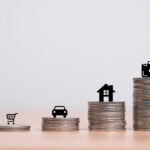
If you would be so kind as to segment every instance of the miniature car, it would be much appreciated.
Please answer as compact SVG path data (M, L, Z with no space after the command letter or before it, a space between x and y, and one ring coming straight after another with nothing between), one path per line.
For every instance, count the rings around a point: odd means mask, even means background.
M65 107L63 106L55 106L53 110L52 111L52 115L55 119L57 115L62 115L65 119L68 113Z

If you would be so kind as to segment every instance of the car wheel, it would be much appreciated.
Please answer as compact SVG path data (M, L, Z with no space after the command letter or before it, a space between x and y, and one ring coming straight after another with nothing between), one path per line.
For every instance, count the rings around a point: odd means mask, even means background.
M56 115L53 115L54 118L56 118Z
M66 115L64 115L64 118L66 118Z

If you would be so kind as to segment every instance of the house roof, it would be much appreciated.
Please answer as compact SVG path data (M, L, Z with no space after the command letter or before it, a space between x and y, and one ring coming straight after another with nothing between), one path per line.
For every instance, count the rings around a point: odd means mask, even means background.
M113 85L111 85L105 84L104 86L100 88L97 92L100 92L104 90L112 90L110 91L115 92L113 89Z

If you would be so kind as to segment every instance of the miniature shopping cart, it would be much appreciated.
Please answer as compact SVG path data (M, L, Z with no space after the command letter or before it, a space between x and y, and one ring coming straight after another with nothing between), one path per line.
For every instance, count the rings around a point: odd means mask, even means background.
M14 113L16 114L7 114L6 116L7 120L7 124L10 124L10 122L14 124L15 124L15 118L18 113Z

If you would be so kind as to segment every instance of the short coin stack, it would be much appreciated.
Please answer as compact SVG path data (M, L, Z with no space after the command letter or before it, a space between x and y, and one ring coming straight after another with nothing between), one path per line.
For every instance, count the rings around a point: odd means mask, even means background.
M27 125L21 125L17 124L15 125L0 125L0 131L30 131L31 126Z
M134 130L150 130L150 78L134 78L133 81L134 85L133 98L133 126Z
M110 130L114 131L119 130L125 130L126 121L125 120L125 103L123 102L89 102L88 105L88 114L89 126L89 130Z
M79 130L79 118L53 118L43 117L42 120L42 130L45 131L75 131Z

